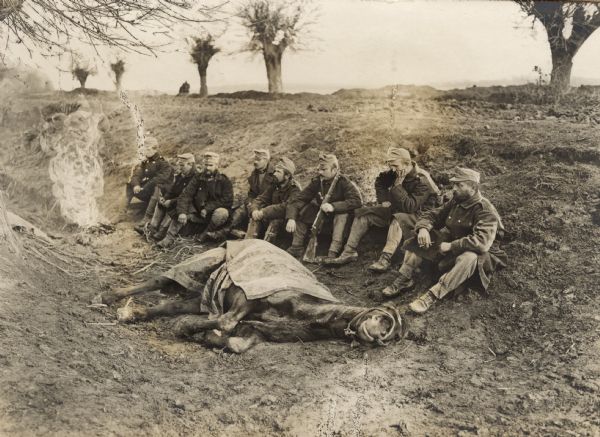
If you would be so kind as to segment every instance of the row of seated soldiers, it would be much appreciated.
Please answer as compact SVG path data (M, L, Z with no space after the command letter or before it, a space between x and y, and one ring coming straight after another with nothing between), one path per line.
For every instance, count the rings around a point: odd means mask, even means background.
M318 173L303 190L294 178L296 168L292 160L284 156L274 163L267 149L254 150L254 169L248 179L249 191L242 205L233 209L233 187L228 177L219 171L219 155L213 152L204 152L201 171L196 168L194 155L187 153L178 156L178 170L176 175L168 162L157 153L157 140L150 138L146 140L146 159L136 169L127 187L127 202L135 197L148 202L145 217L135 228L141 233L149 231L160 247L169 247L183 227L191 223L201 230L197 240L260 237L272 242L282 229L293 235L292 244L286 251L298 259L304 252L307 234L320 209L324 215L326 228L332 228L331 242L327 256L321 260L324 264L339 265L350 263L358 259L357 249L362 238L371 227L388 228L387 239L380 258L368 268L376 273L390 270L392 257L404 240L404 259L395 281L381 291L380 297L392 298L413 287L413 277L423 260L435 262L443 273L437 282L408 306L419 314L452 291L467 284L486 291L493 271L506 264L506 255L497 245L496 236L504 230L498 211L479 191L480 175L474 169L458 168L453 179L453 198L438 207L439 190L429 174L412 160L408 150L398 147L389 148L385 161L389 169L379 174L375 181L377 205L364 207L359 189L346 175L340 173L339 163L334 154L319 155ZM351 219L352 223L348 238L344 246L345 228ZM336 183L327 202L323 202L335 179ZM249 222L245 233L238 228Z

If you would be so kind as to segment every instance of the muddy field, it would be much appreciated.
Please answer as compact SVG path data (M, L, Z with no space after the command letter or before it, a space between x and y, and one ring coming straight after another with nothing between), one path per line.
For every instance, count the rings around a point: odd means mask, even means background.
M225 173L233 177L240 193L253 147L270 147L274 155L286 153L297 163L301 183L308 181L319 149L337 153L345 172L359 183L367 201L374 201L372 184L389 143L405 136L414 141L417 159L441 185L447 181L449 172L458 162L483 172L483 193L497 206L508 232L501 243L510 256L510 267L495 276L488 297L472 292L447 300L420 317L411 317L409 338L392 347L372 349L352 348L343 341L259 345L242 356L175 339L168 319L133 325L115 324L115 308L88 308L92 296L111 287L138 282L207 247L182 241L168 252L158 251L131 229L137 215L122 215L123 186L135 157L135 130L128 110L111 94L87 97L101 106L111 123L102 152L106 190L100 204L107 226L84 231L63 223L52 197L46 157L36 140L47 105L72 101L73 95L48 94L14 98L0 125L0 185L8 195L9 208L50 234L50 241L24 233L19 236L26 258L22 262L0 247L0 435L321 435L579 435L600 435L600 299L597 292L600 273L600 126L600 109L592 91L556 104L543 104L531 90L492 90L449 93L407 92L392 101L387 93L338 93L334 96L299 95L272 100L253 94L205 99L152 97L138 99L148 129L161 141L163 154L216 150L225 154ZM370 304L369 293L390 283L394 274L372 275L365 269L377 257L385 235L374 232L361 249L359 263L336 269L320 268L314 272L341 300L353 304ZM396 300L405 305L428 285L426 269L416 290ZM154 294L142 300L151 304L171 297Z

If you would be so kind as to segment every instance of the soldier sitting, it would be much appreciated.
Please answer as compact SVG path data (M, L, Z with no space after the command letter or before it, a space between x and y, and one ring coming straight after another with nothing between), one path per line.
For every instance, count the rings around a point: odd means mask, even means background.
M236 238L244 238L245 234L243 230L238 228L245 225L249 218L251 211L251 204L257 197L276 181L273 175L274 169L270 160L270 152L266 149L257 149L253 151L254 155L254 162L253 160L254 169L248 178L248 182L249 188L247 197L241 205L233 211L231 221L224 228L219 231L208 233L207 237L216 240L221 240L226 238L229 234Z
M203 156L204 166L203 171L198 173L192 178L178 198L176 208L177 220L172 220L165 237L157 244L161 247L166 248L171 246L181 229L189 222L201 225L204 229L198 240L203 242L206 238L206 233L220 228L226 223L229 217L229 211L233 202L233 190L231 182L227 176L219 172L219 154L212 152L205 152Z
M191 180L197 173L195 162L195 156L191 153L185 153L177 156L178 160L177 164L179 169L172 184L164 193L157 189L158 200L149 224L148 230L154 239L159 240L163 239L166 235L167 230L173 218L176 218L176 207L178 198ZM145 227L135 226L136 232L145 233Z
M424 259L436 262L442 271L446 271L433 286L409 305L410 309L417 313L424 313L437 301L469 280L475 287L485 291L489 286L491 275L497 268L506 266L507 256L495 243L497 233L504 230L499 214L491 202L482 196L479 190L480 174L472 169L458 168L455 177L452 177L454 197L440 207L421 213L415 227L417 237L412 238L404 244L406 254L397 279L382 291L383 297L393 297L414 286L412 276Z
M128 208L133 198L135 197L147 204L146 210L151 209L151 215L155 205L148 204L152 198L157 187L163 190L173 181L173 169L169 163L158 153L158 141L153 137L146 137L144 143L144 152L145 158L139 165L135 167L131 178L126 187L126 209Z
M334 154L321 154L319 157L318 176L312 179L307 187L302 190L295 201L290 204L289 218L286 225L287 232L293 232L293 241L287 252L296 257L300 257L303 253L306 234L313 223L320 208L325 214L326 221L333 222L332 240L328 252L328 258L336 258L342 247L345 228L350 213L362 205L361 195L356 185L346 175L340 174L328 203L321 203L328 192L335 177L339 170L339 162Z
M264 227L268 226L264 238L267 241L272 242L276 237L280 229L283 225L284 219L288 219L292 218L292 211L290 204L295 201L301 189L299 185L293 178L296 168L292 160L284 156L275 166L274 177L274 182L261 193L250 206L251 212L251 217L246 234L246 239L251 238L257 238Z
M355 211L355 216L348 240L341 255L337 258L324 260L326 264L339 265L346 264L358 259L357 248L362 238L372 226L381 227L389 227L386 242L379 260L370 266L369 270L379 272L387 271L390 267L392 257L401 243L403 237L410 236L417 220L417 215L421 208L434 206L439 190L426 171L420 168L411 158L409 151L403 148L397 148L391 147L387 153L386 162L390 169L379 174L375 182L375 187L377 199L379 205L361 208Z

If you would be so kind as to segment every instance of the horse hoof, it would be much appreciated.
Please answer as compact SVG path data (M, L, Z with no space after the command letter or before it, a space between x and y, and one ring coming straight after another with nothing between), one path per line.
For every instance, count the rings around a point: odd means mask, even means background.
M252 339L239 337L231 337L227 339L227 347L233 352L239 354L243 353L250 349L252 345Z
M133 310L134 309L130 306L126 306L121 308L117 309L117 318L118 322L123 323L125 323L132 322L135 318Z

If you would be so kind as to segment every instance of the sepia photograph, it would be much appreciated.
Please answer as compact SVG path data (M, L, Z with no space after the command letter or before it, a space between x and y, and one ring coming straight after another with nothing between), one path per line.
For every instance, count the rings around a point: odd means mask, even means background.
M0 0L0 436L313 436L317 437L424 436L600 436L600 30L600 2L501 0Z

